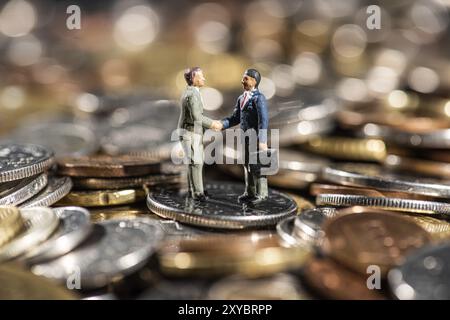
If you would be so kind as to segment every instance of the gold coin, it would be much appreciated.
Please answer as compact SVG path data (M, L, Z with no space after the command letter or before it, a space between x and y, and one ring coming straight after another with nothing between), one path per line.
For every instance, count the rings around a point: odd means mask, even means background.
M408 214L404 216L413 221L427 231L431 235L434 240L444 240L450 238L450 223L447 221L428 216L425 216L417 214Z
M169 275L180 276L194 275L199 276L206 276L224 274L240 274L252 277L268 275L287 270L300 268L311 255L310 249L301 247L289 248L281 247L278 237L254 237L250 235L207 236L196 239L183 240L161 249L158 255L161 271Z
M175 174L172 175L158 174L147 175L147 176L123 178L95 178L91 177L87 178L73 178L74 187L78 189L93 190L113 189L136 188L141 187L144 185L152 187L164 184L164 185L171 184L178 184L184 181L185 177L181 175Z
M298 195L291 193L286 193L290 196L291 196L295 203L297 204L298 210L297 214L300 214L302 211L310 209L314 209L316 206L309 201L302 197Z
M73 300L78 299L77 295L64 288L53 283L42 277L37 276L15 264L4 264L0 266L0 299L3 300Z
M7 243L17 235L24 226L24 222L17 207L9 206L0 206L0 247Z
M98 209L90 210L90 215L91 221L95 223L97 222L114 219L132 219L138 217L142 217L150 215L153 217L159 217L149 212L149 210L145 207L141 208L137 206L120 206L118 207L103 207Z
M382 140L376 139L364 139L340 137L317 137L310 140L302 146L309 151L319 154L329 156L333 158L350 160L371 161L383 161L386 157L386 145Z
M138 189L128 189L124 190L112 190L90 191L75 191L71 192L57 203L54 205L61 206L69 206L71 205L88 207L105 206L117 205L121 205L139 202L145 199L145 191Z

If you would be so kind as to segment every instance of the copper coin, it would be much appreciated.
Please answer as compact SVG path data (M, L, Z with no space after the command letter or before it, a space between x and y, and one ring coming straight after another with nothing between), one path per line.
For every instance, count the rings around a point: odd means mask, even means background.
M113 156L98 155L97 156L70 158L65 158L58 161L58 170L60 174L75 177L125 177L145 175L160 172L160 163L155 160L150 158L138 157L126 155L111 157Z
M386 276L387 272L393 267L401 264L407 254L431 242L431 236L422 228L410 220L392 212L361 207L352 207L340 211L338 216L326 222L324 227L325 239L323 246L324 251L339 262L360 273L366 274L368 266L374 265L379 267L382 276Z
M370 189L371 188L355 187L346 186L327 184L323 184L313 183L310 188L310 194L314 196L321 194L333 194L356 195L361 195L371 197L384 197L406 199L420 200L424 200L433 201L438 199L434 197L397 191L389 191Z
M450 178L450 164L446 162L433 161L414 158L405 157L394 155L388 155L384 163L385 166L391 169L413 173L440 178Z
M304 280L312 289L325 298L329 299L344 300L380 300L385 299L379 289L369 289L367 285L367 278L355 272L348 269L344 266L328 258L322 259L315 258L317 259L310 260L304 268L303 271Z

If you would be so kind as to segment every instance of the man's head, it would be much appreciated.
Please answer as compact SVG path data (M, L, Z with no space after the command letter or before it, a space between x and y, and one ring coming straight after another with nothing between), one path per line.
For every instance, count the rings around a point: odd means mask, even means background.
M199 87L203 87L205 84L205 80L206 80L200 67L194 67L192 68L186 69L184 73L184 77L188 85Z
M242 80L242 83L244 90L251 90L258 87L259 84L261 80L261 76L259 72L255 69L247 69L244 73Z

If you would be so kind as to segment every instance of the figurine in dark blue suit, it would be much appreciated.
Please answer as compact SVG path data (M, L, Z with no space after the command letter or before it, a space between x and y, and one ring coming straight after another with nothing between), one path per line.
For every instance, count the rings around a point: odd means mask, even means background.
M244 74L242 80L242 84L245 91L237 100L232 115L222 120L223 130L239 124L241 129L245 132L253 129L257 134L257 146L253 149L249 147L249 141L247 138L244 143L244 167L246 188L245 193L238 198L239 202L246 203L257 204L267 199L268 195L267 177L261 174L261 165L249 163L249 155L252 150L267 151L268 110L265 96L258 90L258 86L261 80L261 75L256 69L247 69Z

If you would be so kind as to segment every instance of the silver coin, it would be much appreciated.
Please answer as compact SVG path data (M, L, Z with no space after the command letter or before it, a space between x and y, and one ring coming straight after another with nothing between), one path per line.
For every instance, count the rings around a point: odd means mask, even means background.
M409 132L386 126L371 123L367 123L359 132L361 136L372 138L381 138L389 142L404 146L411 147L434 148L446 148L450 147L450 129L442 129L429 132L421 133Z
M408 256L402 265L397 268L390 271L388 275L388 280L391 290L398 299L405 300L450 300L450 245L448 242L438 245L425 247Z
M426 195L435 197L450 198L450 184L443 181L429 178L421 178L411 177L404 175L393 174L376 165L357 164L347 163L324 168L322 175L325 180L344 185L373 188L383 190L396 191Z
M99 288L108 284L113 278L123 276L131 273L143 266L159 245L163 235L158 225L145 218L137 218L132 220L113 220L103 221L95 225L92 234L77 249L61 257L46 263L34 265L31 269L33 273L65 283L73 274L79 272L81 289Z
M293 216L294 217L289 217L284 219L277 224L276 228L278 235L281 239L282 241L281 242L282 246L287 247L308 246L310 244L309 243L302 239L298 238L293 234L294 226L294 222L297 217Z
M305 210L298 216L286 218L277 224L277 233L283 241L285 246L302 246L319 245L324 235L322 228L323 223L328 219L334 217L337 211L336 208L326 207Z
M60 220L60 225L56 232L48 239L37 247L27 252L23 258L28 264L36 264L65 254L71 251L87 238L92 230L92 225L90 222L90 214L86 209L79 207L61 207L59 208L53 209Z
M0 205L12 205L16 206L26 201L38 193L44 188L45 188L48 182L48 177L44 173L37 176L15 181L5 183L0 185Z
M112 155L137 152L141 153L146 152L150 152L156 155L162 154L166 155L172 149L171 136L172 132L177 126L180 109L175 103L166 100L162 100L157 103L154 102L133 108L126 108L124 117L128 119L121 125L110 128L101 141L102 147L105 152ZM129 121L129 117L137 121Z
M414 200L398 198L378 197L372 197L360 195L330 194L321 194L316 197L316 204L319 205L346 206L365 206L374 208L394 210L408 212L428 214L441 214L450 215L450 204L446 203L422 200Z
M293 232L297 237L302 239L307 240L311 239L312 241L317 242L326 235L322 229L323 224L326 220L335 215L336 209L329 207L325 207L321 208L316 208L303 211L297 218L294 222L294 228Z
M25 221L25 230L10 242L0 248L0 261L6 261L15 258L32 249L47 239L54 231L57 227L59 223L58 217L50 208L42 207L36 207L34 208L29 208L20 210L22 216Z
M163 217L188 224L207 227L227 229L240 229L274 225L284 218L295 214L297 207L295 203L290 197L275 190L269 189L269 196L267 200L253 207L238 203L237 197L244 193L244 185L240 184L224 182L207 183L205 187L211 197L205 202L194 202L187 194L187 190L164 190L158 193L152 193L147 196L147 206L155 213Z
M0 144L0 183L23 179L39 174L48 169L49 169L54 162L53 152L43 146L28 144L21 144L10 143L6 144Z
M20 205L21 209L22 208L41 206L50 206L57 202L70 192L72 185L72 180L68 177L60 177L50 176L48 182L47 187L38 194Z
M337 101L329 94L325 94L316 90L306 90L297 97L287 101L282 101L276 102L276 107L271 108L269 123L271 129L279 129L279 141L280 145L287 145L304 142L312 136L329 132L334 128L334 119L338 106Z
M31 143L40 144L54 151L56 157L63 157L67 156L72 157L90 155L94 153L98 150L98 144L97 139L93 131L87 126L80 123L60 122L51 122L47 123L42 123L29 126L25 126L18 129L9 137L11 140L23 143Z

